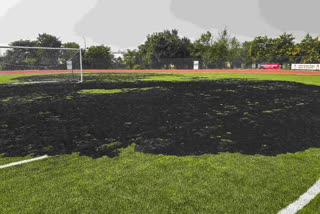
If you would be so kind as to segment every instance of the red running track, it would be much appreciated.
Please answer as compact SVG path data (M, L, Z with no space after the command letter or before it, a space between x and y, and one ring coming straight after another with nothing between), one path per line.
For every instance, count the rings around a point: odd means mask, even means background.
M271 74L290 74L311 75L320 75L320 71L302 71L280 70L264 70L252 69L248 69L246 70L83 70L84 73L250 73ZM56 73L70 73L70 71L68 70L30 70L28 71L0 71L0 75L3 74L35 74ZM75 71L73 72L79 72L79 70Z

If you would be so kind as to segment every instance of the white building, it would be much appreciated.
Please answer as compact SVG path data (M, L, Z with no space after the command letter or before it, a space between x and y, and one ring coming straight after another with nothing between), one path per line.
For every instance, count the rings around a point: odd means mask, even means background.
M118 50L120 51L114 52L111 53L113 54L115 59L119 58L119 56L122 60L123 58L123 54L127 53L124 51Z

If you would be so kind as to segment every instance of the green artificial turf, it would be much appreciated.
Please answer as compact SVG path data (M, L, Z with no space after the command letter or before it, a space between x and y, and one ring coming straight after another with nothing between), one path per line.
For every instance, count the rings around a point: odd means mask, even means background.
M125 89L112 89L108 90L102 89L86 89L78 91L79 94L107 94L120 93L125 92Z
M49 81L69 80L72 76L72 74L56 73L44 73L40 74L35 73L31 74L1 74L1 71L0 74L0 84L17 83L24 83L26 84L34 82ZM23 79L25 78L29 78L36 77L39 76L46 77L42 80L34 80L28 79L30 80ZM77 76L80 76L80 74L77 74Z
M49 98L51 98L52 97L46 94L40 94L35 93L25 96L21 97L23 96L8 97L4 98L0 98L0 101L4 102L8 102L14 100L18 102L27 103L28 103L38 100Z
M123 93L135 90L141 90L143 91L152 89L157 88L161 88L159 87L148 87L146 88L130 88L114 89L84 89L77 92L77 93L82 94L110 94L119 93Z
M274 157L258 155L247 155L227 153L221 153L217 155L208 155L182 157L136 153L133 145L121 151L119 157L111 158L105 157L94 159L84 156L79 156L77 153L55 157L14 167L2 169L0 175L0 213L126 213L276 213L294 201L319 179L319 159L320 149L311 149L293 154L282 154Z
M11 75L0 75L0 84L10 83L19 82L16 80L13 79L16 78L24 75L13 74L9 74Z
M320 213L320 194L318 194L311 202L298 212L296 213L299 214L316 214Z

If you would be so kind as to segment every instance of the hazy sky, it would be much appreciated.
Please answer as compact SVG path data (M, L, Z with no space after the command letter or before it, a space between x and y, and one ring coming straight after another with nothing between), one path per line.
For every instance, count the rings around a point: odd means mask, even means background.
M115 50L119 49L134 48L145 41L147 34L175 28L179 30L180 36L186 36L192 39L198 38L201 34L208 30L215 35L226 27L234 35L241 41L248 40L258 35L276 36L284 32L293 33L299 40L307 32L317 36L320 32L317 21L320 17L319 8L320 0L215 0L0 0L0 23L1 29L0 44L7 44L12 41L23 39L35 39L39 33L48 33L58 36L63 42L74 41L84 46L84 36L88 46L96 44L104 44L110 46Z

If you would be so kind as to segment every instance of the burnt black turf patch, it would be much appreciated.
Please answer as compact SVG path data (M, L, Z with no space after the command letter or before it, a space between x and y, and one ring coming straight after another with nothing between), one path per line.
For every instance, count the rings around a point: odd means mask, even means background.
M298 83L275 81L253 81L224 79L215 81L183 82L120 82L108 83L96 81L81 84L59 83L9 86L0 84L0 154L5 152L5 156L23 156L28 154L41 155L46 154L53 155L80 152L80 154L96 158L106 155L112 157L118 155L120 149L135 143L137 152L183 156L189 155L214 154L221 152L237 152L250 155L258 154L267 155L276 155L282 153L302 151L312 147L320 148L320 87ZM149 88L147 87L158 87L150 90L136 90L112 94L90 94L84 95L76 92L85 89ZM27 97L32 99L23 99Z

